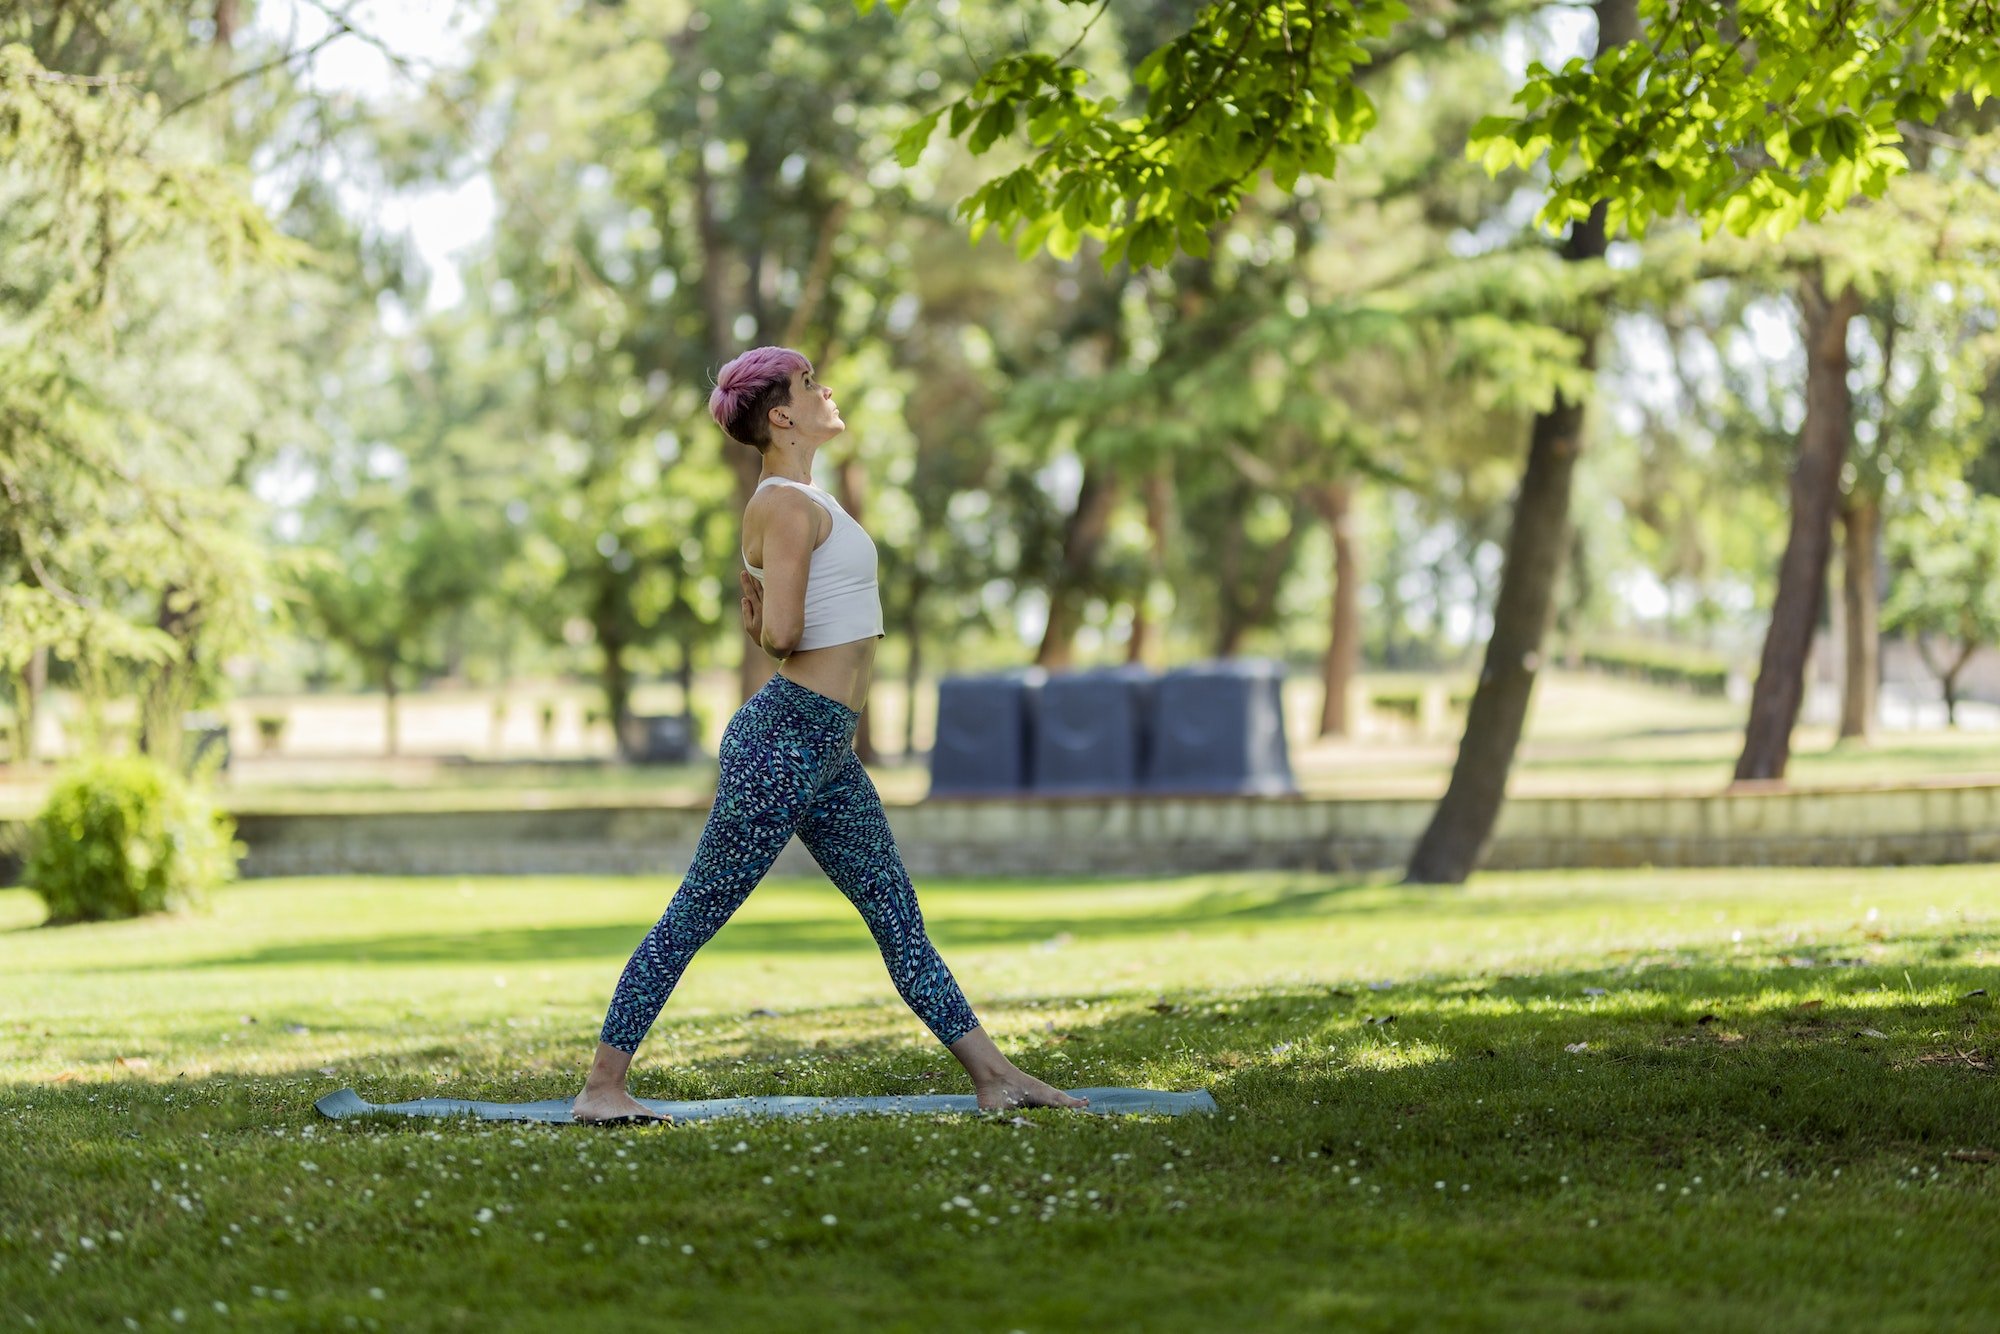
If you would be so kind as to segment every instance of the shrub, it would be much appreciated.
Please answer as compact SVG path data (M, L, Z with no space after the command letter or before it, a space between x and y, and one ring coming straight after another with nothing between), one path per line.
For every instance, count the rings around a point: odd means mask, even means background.
M23 880L47 903L53 923L124 918L198 904L208 888L234 879L241 845L235 842L233 821L171 771L149 757L102 757L78 763L56 781L40 814L30 826Z
M1703 696L1722 696L1726 694L1729 670L1727 661L1713 654L1666 645L1642 645L1597 644L1584 647L1578 656L1583 665L1606 673L1661 685L1682 687Z
M267 753L275 751L281 743L288 724L288 714L257 714L255 721L260 743L260 749Z

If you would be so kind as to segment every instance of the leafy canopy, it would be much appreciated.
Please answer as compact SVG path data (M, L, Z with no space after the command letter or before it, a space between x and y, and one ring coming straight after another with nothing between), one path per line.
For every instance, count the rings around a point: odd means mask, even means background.
M1615 46L1594 61L1531 65L1509 111L1476 123L1467 148L1492 172L1546 163L1550 189L1538 220L1555 229L1605 203L1607 226L1641 234L1649 221L1684 208L1706 229L1781 234L1864 196L1876 197L1908 166L1898 122L1931 122L1953 96L1983 102L2000 84L2000 8L1984 0L1641 0L1646 39ZM1178 251L1205 256L1209 229L1234 212L1262 169L1285 191L1303 174L1332 175L1340 152L1372 128L1377 108L1355 81L1372 48L1410 17L1403 0L1215 0L1134 70L1144 109L1132 116L1120 97L1092 95L1090 71L1069 62L1072 52L1018 51L993 60L966 93L915 120L898 141L898 161L913 166L940 125L978 156L1022 129L1033 151L1026 162L984 183L958 205L976 240L991 225L1013 236L1023 256L1045 246L1060 259L1074 254L1084 235L1104 240L1103 263L1164 264ZM879 0L898 13L910 0ZM853 0L864 14L879 1Z

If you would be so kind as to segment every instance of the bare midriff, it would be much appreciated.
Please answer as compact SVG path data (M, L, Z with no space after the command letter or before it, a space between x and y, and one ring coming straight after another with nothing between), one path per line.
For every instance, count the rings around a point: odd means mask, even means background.
M778 665L777 672L797 684L834 699L859 712L867 698L878 639L870 637L846 643L796 651Z

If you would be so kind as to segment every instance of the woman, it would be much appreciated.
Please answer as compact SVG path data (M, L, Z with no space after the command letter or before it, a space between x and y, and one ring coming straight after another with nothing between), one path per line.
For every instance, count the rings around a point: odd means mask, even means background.
M795 833L867 922L901 997L971 1076L980 1108L1088 1105L1013 1066L986 1034L930 940L874 785L851 746L882 629L874 543L833 497L810 483L815 452L845 428L830 389L819 383L807 358L789 349L761 346L724 366L708 407L729 438L760 451L763 474L745 512L741 610L747 634L780 663L777 673L733 716L721 739L718 791L685 878L663 914L630 957L612 997L591 1072L571 1111L578 1121L659 1119L626 1091L626 1074L633 1056L692 957L734 913Z

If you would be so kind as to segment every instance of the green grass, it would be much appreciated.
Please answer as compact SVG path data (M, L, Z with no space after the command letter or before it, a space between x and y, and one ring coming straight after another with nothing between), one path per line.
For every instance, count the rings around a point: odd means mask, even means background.
M1457 892L1291 874L1208 876L1147 882L931 882L922 892L932 932L995 1039L1024 1067L1064 1086L1209 1087L1223 1110L1214 1117L854 1117L607 1128L317 1120L311 1099L345 1083L380 1101L437 1093L521 1100L573 1094L618 967L673 885L657 879L264 881L221 892L205 915L49 930L25 891L0 895L0 1328L185 1328L1042 1330L1267 1328L1991 1329L2000 1226L1999 921L1993 868L1490 875ZM771 880L695 961L640 1054L633 1085L644 1096L963 1090L963 1073L895 997L860 919L830 885Z

